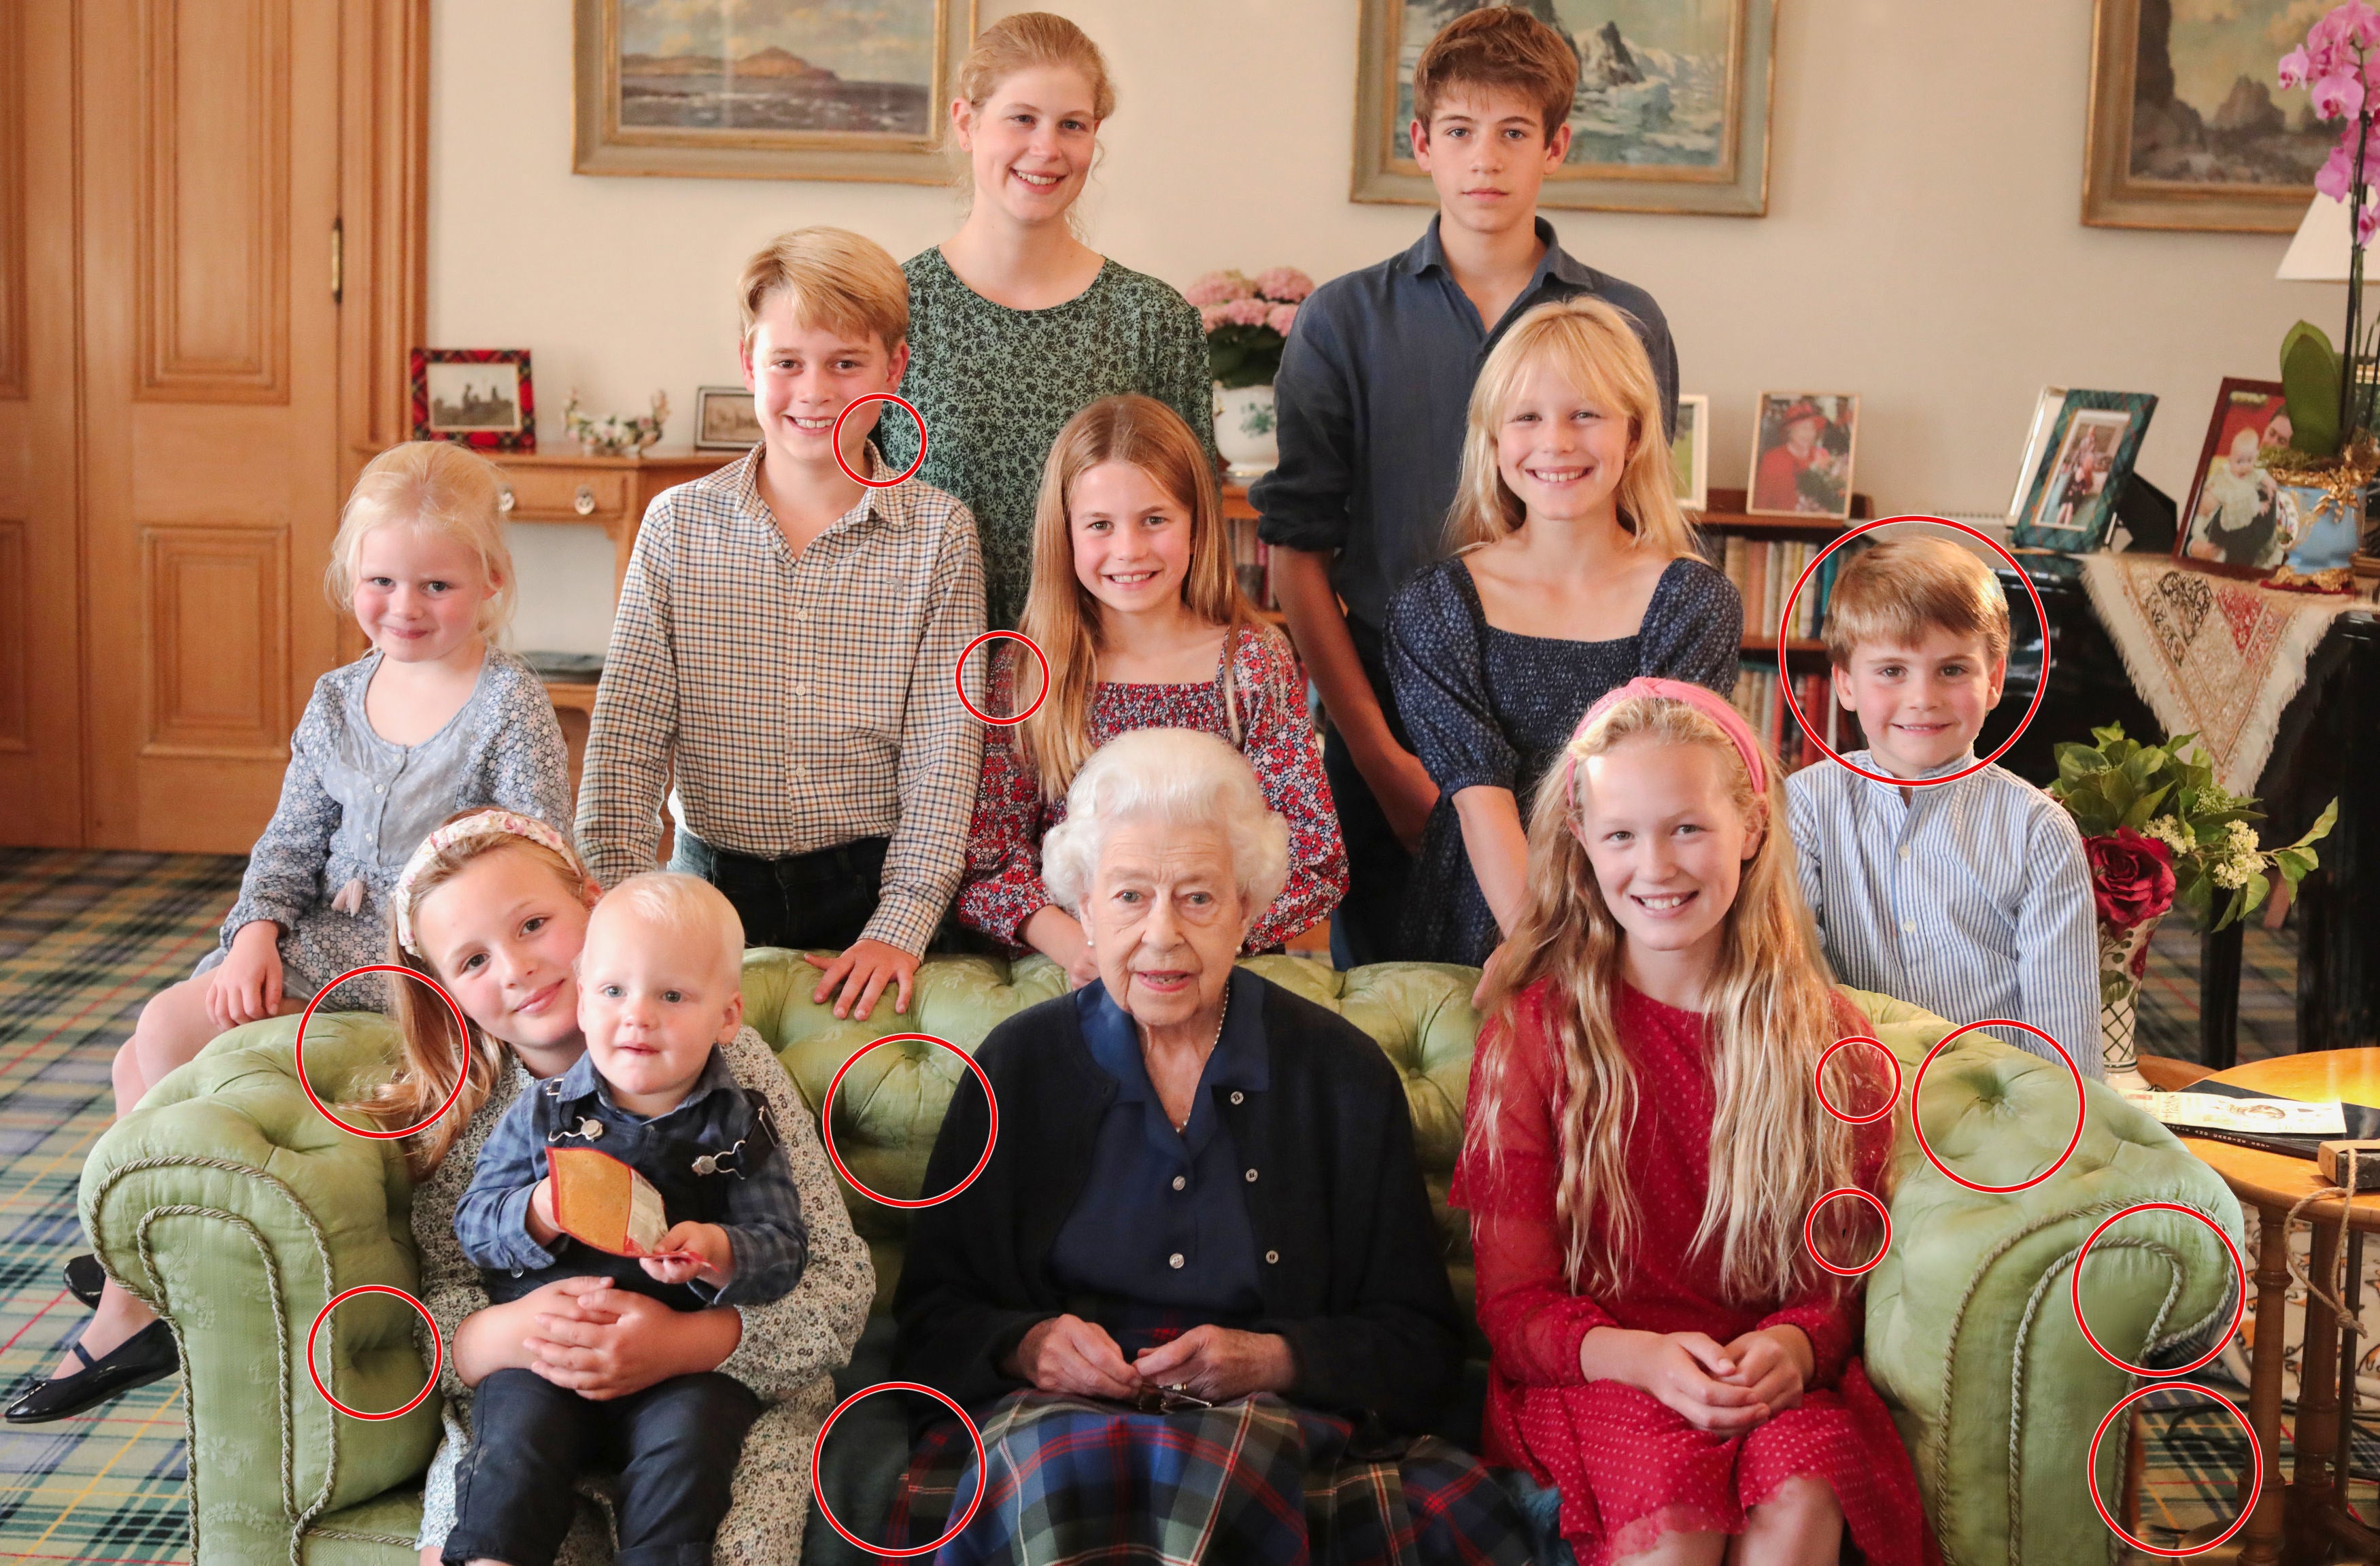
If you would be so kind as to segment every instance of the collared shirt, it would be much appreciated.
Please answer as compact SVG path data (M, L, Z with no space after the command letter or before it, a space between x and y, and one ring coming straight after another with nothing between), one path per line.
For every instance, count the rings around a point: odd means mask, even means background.
M1792 773L1787 788L1802 888L1818 924L1827 955L1841 981L1925 1007L1959 1026L2001 1016L2040 1027L2063 1045L2085 1077L2102 1077L2095 915L2088 868L2078 831L2063 807L2043 791L1995 765L1950 783L1903 791L1823 761ZM2010 1029L2004 1041L2048 1059L2055 1053L2033 1036ZM1973 764L1972 752L1926 775L1941 776ZM1882 771L1870 751L1848 757L1858 767Z
M1075 992L1084 1039L1099 1069L1117 1082L1119 1087L1098 1129L1087 1179L1050 1252L1051 1273L1066 1289L1203 1317L1251 1316L1262 1307L1257 1244L1244 1189L1263 1174L1245 1165L1214 1102L1217 1094L1262 1094L1269 1079L1259 989L1235 970L1229 981L1220 1032L1204 1067L1185 1129L1176 1132L1147 1070L1136 1023L1095 982Z
M1250 490L1265 542L1301 550L1339 553L1331 574L1358 650L1376 675L1382 668L1380 642L1390 600L1408 577L1444 555L1445 520L1457 485L1471 388L1488 354L1514 321L1540 303L1584 294L1597 296L1633 317L1654 369L1670 430L1674 430L1678 373L1674 346L1659 306L1646 291L1587 267L1563 252L1551 224L1539 216L1535 232L1546 249L1528 284L1490 330L1451 275L1439 237L1439 220L1403 254L1327 283L1301 306L1275 379L1279 464Z
M590 1117L604 1127L596 1138L570 1138L568 1147L589 1147L618 1159L657 1184L683 1184L685 1172L662 1168L665 1147L681 1152L691 1145L723 1153L752 1135L754 1116L723 1051L714 1047L697 1083L680 1103L658 1117L638 1116L615 1105L590 1053L582 1056L552 1084L538 1083L519 1095L490 1133L455 1213L455 1232L468 1259L484 1269L540 1270L556 1265L558 1250L579 1243L565 1238L551 1251L531 1238L526 1220L533 1189L548 1173L547 1137L550 1127L576 1127ZM760 1305L792 1291L808 1263L808 1233L785 1150L778 1145L748 1171L695 1177L719 1184L735 1269L726 1289L715 1291L699 1280L686 1286L708 1304ZM672 1211L670 1222L683 1221L686 1215Z
M738 463L659 496L647 514L625 577L587 745L577 818L577 839L595 876L605 886L653 867L665 788L678 821L708 844L771 859L872 837L889 837L878 909L864 935L921 954L959 881L979 766L982 729L960 701L955 676L961 652L983 626L983 580L973 518L956 500L915 480L870 492L795 556L756 488L761 447Z

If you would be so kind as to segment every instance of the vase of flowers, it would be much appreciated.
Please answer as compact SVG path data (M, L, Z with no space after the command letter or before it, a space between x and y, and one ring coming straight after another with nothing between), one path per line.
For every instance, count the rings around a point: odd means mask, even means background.
M665 393L655 392L647 417L629 417L613 413L597 419L582 411L577 391L572 390L565 410L565 431L579 443L581 455L594 456L638 456L659 440L670 411Z
M1273 382L1299 306L1315 289L1311 278L1294 268L1275 267L1250 277L1237 271L1214 272L1198 278L1185 293L1189 302L1199 309L1208 341L1214 390L1214 425L1217 448L1236 479L1254 478L1278 461Z
M2339 138L2314 180L2319 192L2348 206L2349 281L2345 334L2337 346L2320 328L2301 321L2286 334L2279 357L2291 429L2290 442L2262 459L2278 487L2276 504L2286 553L2266 585L2295 590L2352 592L2352 564L2367 525L2366 491L2380 473L2380 443L2374 437L2375 340L2360 324L2364 251L2380 220L2380 202L2374 201L2366 172L2380 168L2380 138L2375 138L2375 107L2380 107L2380 13L2360 0L2348 0L2313 23L2302 43L2278 62L2279 86L2308 91L2313 118L2341 121Z
M2192 909L2205 929L2219 931L2263 905L2277 878L2292 887L2320 862L2311 844L2328 833L2337 815L2335 799L2301 840L2281 849L2263 848L2252 822L2264 819L2254 797L2231 795L2216 783L2211 762L2192 734L2172 737L2160 746L2142 746L2113 725L2094 730L2092 744L2060 744L2056 748L2059 776L2049 791L2070 813L2082 835L2091 870L2098 929L2103 1062L2109 1074L2134 1070L2137 1003L2151 935L2177 902Z

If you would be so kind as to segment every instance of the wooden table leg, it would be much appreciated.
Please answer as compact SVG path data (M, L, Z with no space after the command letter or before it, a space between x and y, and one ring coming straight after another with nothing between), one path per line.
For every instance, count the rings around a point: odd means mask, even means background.
M2299 1412L2294 1429L2295 1463L2287 1498L2289 1543L2284 1560L2312 1562L2326 1559L2330 1538L2323 1512L2332 1504L2330 1465L2338 1433L2338 1325L2335 1310L2316 1293L2308 1293L2300 1378ZM2310 1277L2325 1285L2336 1276L2341 1232L2338 1222L2312 1225Z
M2240 1534L2240 1566L2278 1566L2285 1515L2285 1486L2277 1468L2286 1325L2285 1298L2289 1281L2284 1210L2259 1207L2259 1239L2254 1282L2258 1293L2252 1351L2249 1415L2251 1433L2265 1461L2265 1482L2260 1494L2247 1494L2252 1470L2240 1475L2240 1500L2249 1510L2249 1520Z

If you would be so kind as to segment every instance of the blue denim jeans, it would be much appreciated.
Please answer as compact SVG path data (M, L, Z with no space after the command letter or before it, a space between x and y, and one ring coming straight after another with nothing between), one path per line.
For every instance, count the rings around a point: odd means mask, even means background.
M756 1396L740 1382L714 1371L670 1378L628 1397L595 1402L525 1370L507 1368L492 1372L477 1387L472 1406L473 1441L457 1475L457 1522L443 1547L443 1560L453 1564L485 1558L520 1566L551 1566L573 1519L575 1481L588 1470L617 1472L617 1566L708 1566L747 1431L761 1408Z

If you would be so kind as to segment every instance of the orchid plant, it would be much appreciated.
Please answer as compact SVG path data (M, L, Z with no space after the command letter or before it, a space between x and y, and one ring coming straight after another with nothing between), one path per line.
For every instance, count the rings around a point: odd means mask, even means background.
M1235 270L1213 272L1197 278L1185 292L1187 301L1199 309L1209 348L1211 376L1224 390L1271 384L1300 304L1314 292L1313 279L1293 267L1272 267L1251 278Z
M2373 388L2365 370L2379 345L2359 340L2359 326L2364 249L2380 225L2380 204L2368 201L2367 169L2380 164L2380 129L2374 126L2375 106L2380 106L2380 13L2360 0L2347 0L2313 24L2302 44L2281 57L2277 79L2282 89L2306 88L2315 117L2345 121L2339 139L2314 179L2320 193L2347 204L2351 218L2347 331L2338 349L2311 323L2299 322L2283 342L2282 368L2293 428L2291 445L2308 456L2331 457L2372 422Z

